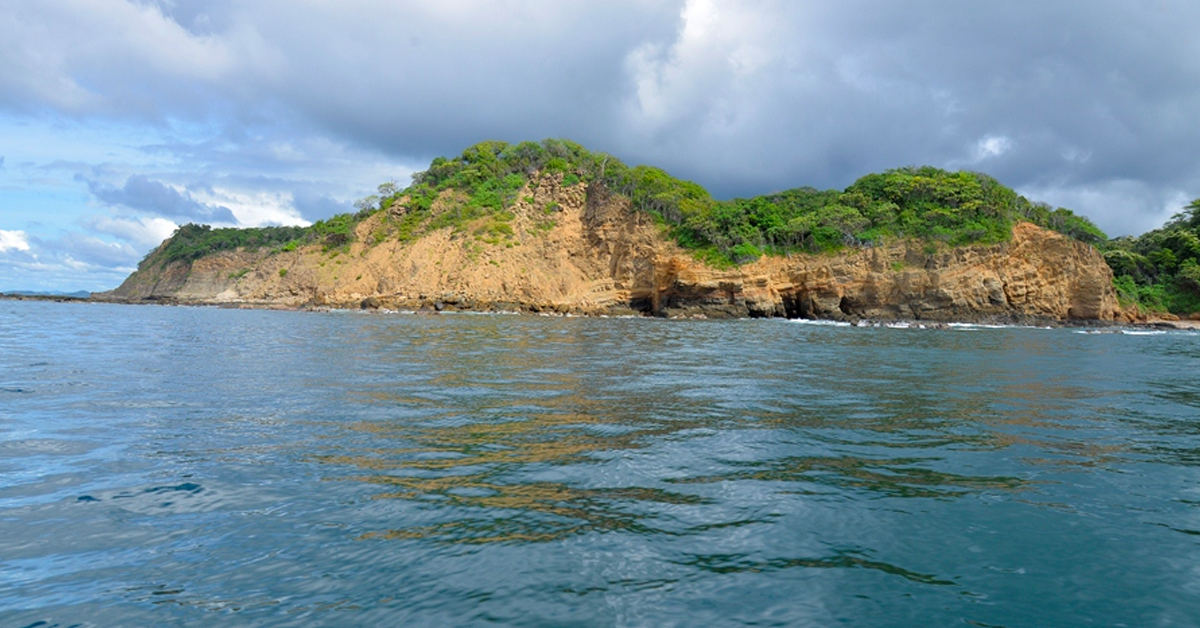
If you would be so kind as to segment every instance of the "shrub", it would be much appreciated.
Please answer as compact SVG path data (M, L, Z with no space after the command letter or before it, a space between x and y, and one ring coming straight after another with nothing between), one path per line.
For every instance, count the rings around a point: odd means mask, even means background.
M1145 310L1170 312L1184 314L1200 311L1200 199L1193 202L1161 228L1136 237L1125 237L1112 240L1104 244L1104 258L1114 272L1114 286L1123 303L1136 305Z

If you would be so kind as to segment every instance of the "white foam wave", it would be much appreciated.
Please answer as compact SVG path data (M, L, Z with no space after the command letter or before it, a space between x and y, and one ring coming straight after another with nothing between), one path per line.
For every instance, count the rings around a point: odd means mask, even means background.
M847 322L816 319L790 319L788 322L799 324L819 326L850 327L851 323Z

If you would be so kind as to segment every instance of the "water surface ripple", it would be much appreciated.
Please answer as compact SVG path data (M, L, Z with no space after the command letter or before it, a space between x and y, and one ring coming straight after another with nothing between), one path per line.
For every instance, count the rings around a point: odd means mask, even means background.
M679 321L455 315L419 316L0 302L0 625L15 626L215 625L219 626L480 625L549 626L1199 626L1200 609L1200 336L1187 333L1085 334L1073 329L862 329L772 321Z

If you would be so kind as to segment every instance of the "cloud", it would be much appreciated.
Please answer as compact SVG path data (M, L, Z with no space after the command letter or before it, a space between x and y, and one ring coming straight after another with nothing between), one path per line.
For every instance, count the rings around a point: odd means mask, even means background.
M253 41L242 38L197 37L163 15L160 8L149 3L108 0L49 4L26 0L17 0L0 13L0 59L0 104L22 112L41 106L75 114L132 115L160 119L180 113L200 113L211 100L206 96L212 85L233 73L243 63L254 60L253 51L240 47Z
M141 175L132 175L119 187L107 186L91 181L86 182L92 195L108 205L153 215L148 218L140 216L112 217L93 217L87 224L93 229L152 249L180 223L188 222L245 227L254 227L270 225L307 225L311 222L298 215L290 193L284 191L264 190L252 184L239 189L199 181L186 187L166 184Z
M111 0L52 6L32 0L14 0L19 9L0 10L0 60L0 106L25 113L43 107L78 116L103 116L156 124L173 119L228 121L236 129L265 123L276 128L312 128L393 154L428 156L496 135L521 139L578 131L580 115L602 115L624 83L620 59L649 32L670 33L678 5L647 0L617 0L603 5L520 2L506 5L453 2L362 3L268 0L250 3L138 2Z
M235 217L233 222L240 226L254 227L269 225L306 225L310 223L295 215L291 195L283 191L267 191L261 190L245 191L205 186L198 186L190 190L196 200L206 207L220 207Z
M124 185L118 188L106 186L89 181L88 188L96 198L106 203L173 219L206 223L238 224L238 221L229 207L198 202L188 190L178 190L161 182L152 180L143 175L135 175L128 178Z
M111 242L89 235L77 233L68 233L61 239L40 243L45 250L59 254L59 258L62 262L82 270L95 267L131 272L144 255L126 242Z
M981 162L993 158L1000 157L1009 152L1013 147L1013 143L1011 139L1003 136L989 135L979 140L976 144L974 155L974 162Z
M1101 184L1118 177L1197 184L1197 168L1185 155L1200 137L1200 125L1179 123L1178 113L1200 100L1198 63L1168 61L1156 40L1193 60L1197 51L1184 32L1197 23L1197 7L1174 2L1162 3L1181 12L1144 11L1144 7L1107 2L1071 10L1058 5L1025 6L933 3L920 10L894 3L861 1L832 5L692 0L682 12L680 28L672 41L632 52L629 65L639 87L629 100L627 124L638 131L631 143L703 181L733 193L754 193L759 186L803 181L841 187L865 172L907 164L951 165L987 157L988 169L1012 186L1068 176L1080 182ZM980 137L1008 138L1004 144L979 145ZM747 50L754 51L752 64L737 63ZM1085 161L1061 158L1063 154L1092 155Z
M156 247L172 234L178 226L175 222L162 218L95 216L86 225L94 232L112 236L128 243L139 250L147 251Z
M1077 208L1084 207L1088 208L1087 216L1095 222L1111 237L1140 234L1158 227L1188 204L1192 195L1182 190L1167 188L1158 188L1141 181L1125 179L1083 185L1063 183L1034 186L1018 189L1021 193L1029 198L1041 200L1057 207Z
M68 232L58 237L45 239L23 233L16 248L6 248L3 244L14 231L0 231L0 291L23 289L62 291L86 290L91 291L111 289L133 270L143 254L127 242L113 242L79 232Z
M27 234L23 231L0 230L0 253L11 251L29 251L30 247Z

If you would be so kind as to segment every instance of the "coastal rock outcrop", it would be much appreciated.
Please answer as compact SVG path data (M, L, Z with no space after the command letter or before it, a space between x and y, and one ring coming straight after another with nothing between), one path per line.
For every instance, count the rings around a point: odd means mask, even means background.
M1112 320L1119 310L1108 266L1092 247L1028 223L1016 224L1011 241L1005 243L930 250L921 242L903 241L884 246L853 250L835 255L794 256L790 258L765 258L735 271L715 271L691 262L668 264L670 278L663 286L660 301L668 311L686 312L717 308L734 315L842 319L1002 320Z
M1029 223L1017 223L1008 242L950 248L912 240L894 240L878 246L817 255L764 256L751 264L724 269L710 267L673 242L648 214L632 210L628 200L600 186L568 182L559 174L536 177L522 190L509 221L498 227L492 219L427 231L418 237L396 237L392 227L404 218L403 209L379 212L358 224L351 243L334 248L313 244L290 250L228 250L189 261L164 261L155 252L115 291L93 295L96 300L261 306L463 310L514 310L549 313L636 314L683 317L792 317L838 319L913 319L946 321L1111 320L1120 314L1108 265L1093 247Z

